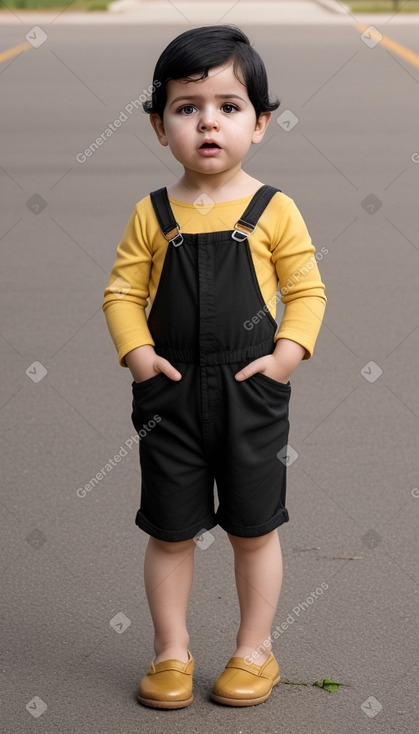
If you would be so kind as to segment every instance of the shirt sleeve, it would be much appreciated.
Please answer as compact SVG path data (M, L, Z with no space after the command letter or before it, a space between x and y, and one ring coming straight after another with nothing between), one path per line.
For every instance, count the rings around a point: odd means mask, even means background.
M303 359L309 359L312 355L323 318L326 304L325 287L321 279L317 264L316 251L302 216L293 200L289 199L288 204L277 221L276 244L272 252L272 260L275 265L279 284L281 300L285 307L279 329L275 337L275 341L281 338L287 338L301 344L306 350Z
M152 253L142 228L137 206L132 213L117 249L117 255L104 296L103 308L108 328L118 353L119 365L126 367L125 356L129 351L146 344L155 345L148 327L145 309L148 303L150 274L152 265Z

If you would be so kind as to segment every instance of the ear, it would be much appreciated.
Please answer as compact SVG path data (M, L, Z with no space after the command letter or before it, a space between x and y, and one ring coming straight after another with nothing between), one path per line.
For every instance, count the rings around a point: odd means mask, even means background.
M156 134L161 145L166 146L168 145L167 137L166 137L164 128L164 124L162 119L158 113L152 113L150 116L150 121L153 128Z
M270 121L272 117L272 112L262 112L259 116L258 120L257 120L254 132L252 136L251 142L255 144L259 143L263 138Z

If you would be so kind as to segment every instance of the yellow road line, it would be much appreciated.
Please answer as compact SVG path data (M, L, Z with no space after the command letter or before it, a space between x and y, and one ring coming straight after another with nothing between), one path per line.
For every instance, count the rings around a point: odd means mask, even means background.
M419 55L401 44L381 34L378 30L371 26L367 26L362 24L357 24L357 27L362 33L368 29L370 34L373 39L378 41L382 45L390 50L417 68L419 68Z
M20 53L32 47L32 46L29 42L25 42L0 53L0 63L7 60Z

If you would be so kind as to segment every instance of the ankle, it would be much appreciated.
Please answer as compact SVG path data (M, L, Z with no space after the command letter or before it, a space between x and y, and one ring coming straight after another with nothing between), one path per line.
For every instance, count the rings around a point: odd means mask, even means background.
M256 647L252 647L244 644L237 644L237 648L233 655L235 657L241 657L245 659L249 664L254 664L258 666L261 666L267 661L271 654L271 647L260 645Z
M188 649L180 646L173 646L164 648L157 653L154 660L154 664L167 660L177 660L184 663L188 662L189 658L189 654Z
M161 640L155 639L154 645L155 655L155 663L170 659L175 659L186 663L189 659L188 645L189 647L189 636L181 637L175 640Z

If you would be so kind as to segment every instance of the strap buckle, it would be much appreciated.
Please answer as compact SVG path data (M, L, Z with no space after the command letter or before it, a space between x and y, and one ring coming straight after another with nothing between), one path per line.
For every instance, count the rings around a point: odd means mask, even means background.
M254 231L257 226L248 223L243 220L238 220L234 227L234 231L232 233L232 238L238 242L242 242L246 240Z
M164 234L165 238L167 239L170 244L176 247L180 246L184 240L182 235L180 231L180 227L177 223L175 228Z

